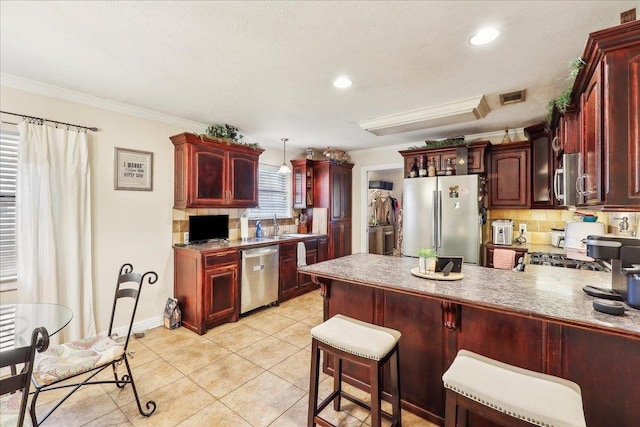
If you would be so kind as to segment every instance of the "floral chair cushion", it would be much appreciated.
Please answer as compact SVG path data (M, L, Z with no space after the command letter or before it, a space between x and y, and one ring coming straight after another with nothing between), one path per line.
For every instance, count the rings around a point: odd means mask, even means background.
M36 355L33 372L33 377L36 383L40 387L80 374L87 372L121 358L124 352L124 343L119 343L107 336L96 336L51 347L44 352Z
M23 396L21 390L14 393L5 395L0 398L0 427L16 427L19 418L22 396ZM32 426L30 416L29 418L28 409L24 419L23 426Z

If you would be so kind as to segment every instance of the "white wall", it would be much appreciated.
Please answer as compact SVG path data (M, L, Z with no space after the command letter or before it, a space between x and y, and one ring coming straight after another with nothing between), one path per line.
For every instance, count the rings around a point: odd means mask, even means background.
M189 121L182 125L157 121L33 93L5 86L0 86L0 104L1 110L100 128L100 132L90 133L90 147L92 175L94 285L95 313L98 331L107 331L117 274L121 265L126 262L132 263L136 271L154 270L160 278L156 284L143 289L135 322L151 327L161 324L162 312L167 298L173 295L172 208L173 202L173 146L168 137L185 131L202 132L204 128L187 128ZM114 146L153 152L153 191L114 191ZM261 155L261 162L277 165L282 164L282 149L268 149ZM1 303L16 302L16 291L0 292ZM3 116L3 120L20 121L19 117ZM287 162L293 155L288 153Z
M94 286L95 314L98 331L105 331L108 327L117 274L121 265L126 262L132 263L136 272L154 270L160 276L157 283L142 290L136 321L159 321L167 298L173 295L173 264L171 242L173 187L173 146L168 137L186 130L198 132L202 129L185 129L128 115L1 86L1 110L91 126L99 127L100 132L90 133L90 153L92 178ZM114 146L153 152L153 191L114 191ZM15 292L2 294L2 302L15 298Z

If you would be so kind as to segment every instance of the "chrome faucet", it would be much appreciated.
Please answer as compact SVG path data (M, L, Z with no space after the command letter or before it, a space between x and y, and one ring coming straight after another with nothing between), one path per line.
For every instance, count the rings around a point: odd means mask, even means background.
M277 219L277 214L274 214L274 236L277 236L279 232L279 227Z

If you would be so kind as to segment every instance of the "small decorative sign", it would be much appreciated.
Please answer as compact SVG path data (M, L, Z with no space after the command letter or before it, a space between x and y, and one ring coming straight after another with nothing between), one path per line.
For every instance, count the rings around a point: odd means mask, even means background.
M153 183L153 153L143 151L126 149L115 147L115 172L114 186L116 190L125 190L152 191Z

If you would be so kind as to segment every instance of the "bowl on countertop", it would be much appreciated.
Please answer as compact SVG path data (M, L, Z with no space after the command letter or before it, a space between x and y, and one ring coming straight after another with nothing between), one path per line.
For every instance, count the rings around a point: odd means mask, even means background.
M582 219L582 221L587 222L597 222L598 218L598 216L583 216Z

